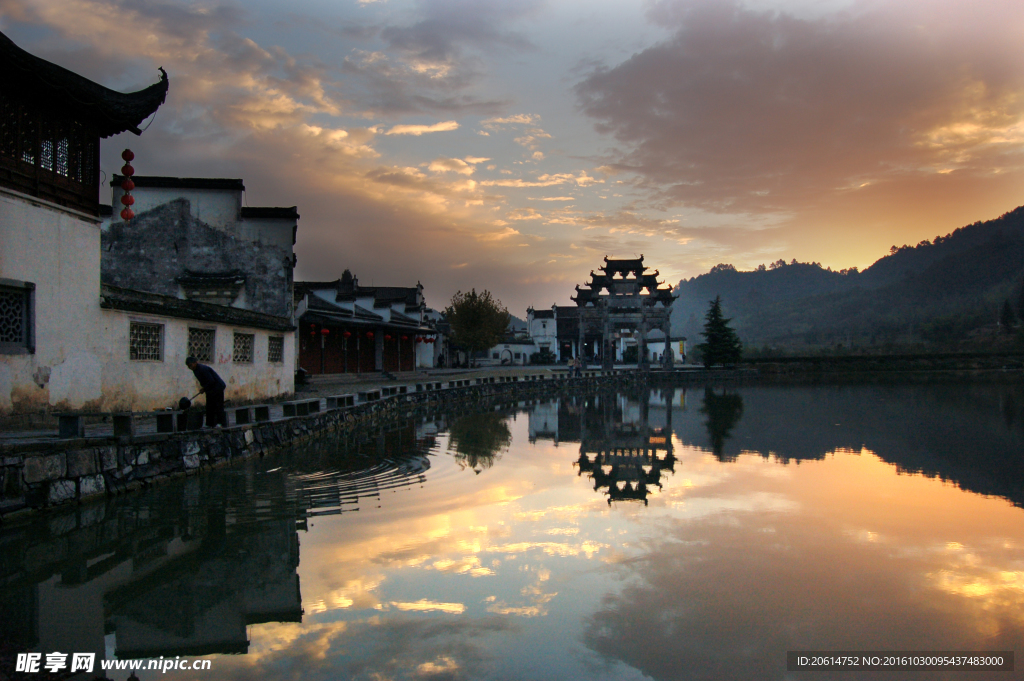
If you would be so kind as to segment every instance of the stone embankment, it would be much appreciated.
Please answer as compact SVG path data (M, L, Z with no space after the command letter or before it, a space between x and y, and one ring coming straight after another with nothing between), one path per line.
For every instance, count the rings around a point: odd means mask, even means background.
M140 435L18 441L0 443L0 517L70 504L140 489L171 479L298 445L318 438L361 436L396 421L438 411L455 410L496 400L526 400L563 392L587 391L596 388L625 388L645 385L650 377L637 371L610 371L589 371L581 378L552 375L508 378L502 382L485 379L452 381L425 386L409 386L405 392L393 388L348 406L335 406L329 399L320 401L328 407L312 413L218 429L210 429Z

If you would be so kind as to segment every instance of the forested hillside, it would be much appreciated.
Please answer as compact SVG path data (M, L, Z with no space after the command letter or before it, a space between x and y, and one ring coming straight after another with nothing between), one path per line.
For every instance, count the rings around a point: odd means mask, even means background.
M674 291L680 296L673 307L673 332L698 342L709 300L720 294L724 311L748 348L782 347L791 349L833 347L872 347L919 344L938 349L954 349L999 332L1000 315L1007 300L1017 325L1024 303L1024 206L993 220L965 226L945 236L911 246L893 246L890 253L865 270L831 271L816 263L778 262L749 271L738 271L730 265L719 265L704 275L681 281Z

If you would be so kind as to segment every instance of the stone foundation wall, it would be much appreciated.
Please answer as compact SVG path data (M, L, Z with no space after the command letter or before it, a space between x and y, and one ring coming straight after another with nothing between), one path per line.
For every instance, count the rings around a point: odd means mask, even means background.
M137 490L171 479L294 446L313 439L359 436L361 431L372 431L390 423L438 411L456 410L493 401L523 400L588 390L598 387L627 387L644 385L647 379L639 373L547 381L502 383L454 388L435 392L398 395L370 403L269 422L219 429L125 438L89 438L0 445L0 516L49 508Z

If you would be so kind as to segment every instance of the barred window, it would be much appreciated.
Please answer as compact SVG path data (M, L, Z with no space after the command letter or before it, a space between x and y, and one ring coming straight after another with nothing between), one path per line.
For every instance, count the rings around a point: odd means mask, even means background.
M254 338L253 334L236 333L234 333L233 354L232 358L234 363L253 363Z
M193 328L189 327L187 354L194 357L199 361L208 362L214 361L214 349L215 329Z
M33 284L8 280L0 280L0 354L18 354L34 352L33 292L35 288Z
M137 322L130 322L130 360L149 361L161 361L163 353L163 325L157 324Z
M273 363L282 363L284 360L284 336L270 336L268 339L268 362Z

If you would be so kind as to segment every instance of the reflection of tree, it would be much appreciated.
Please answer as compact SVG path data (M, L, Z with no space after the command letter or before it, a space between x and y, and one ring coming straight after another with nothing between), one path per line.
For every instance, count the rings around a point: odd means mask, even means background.
M483 413L460 418L451 425L449 433L449 451L453 451L456 460L462 468L470 468L478 474L484 469L491 467L500 454L509 447L512 437L504 415L496 413Z
M723 461L734 459L723 455L723 447L726 439L730 436L730 432L740 419L743 413L743 400L739 394L724 392L720 395L716 394L711 387L706 387L701 412L709 416L705 424L711 441L712 449L716 457Z

